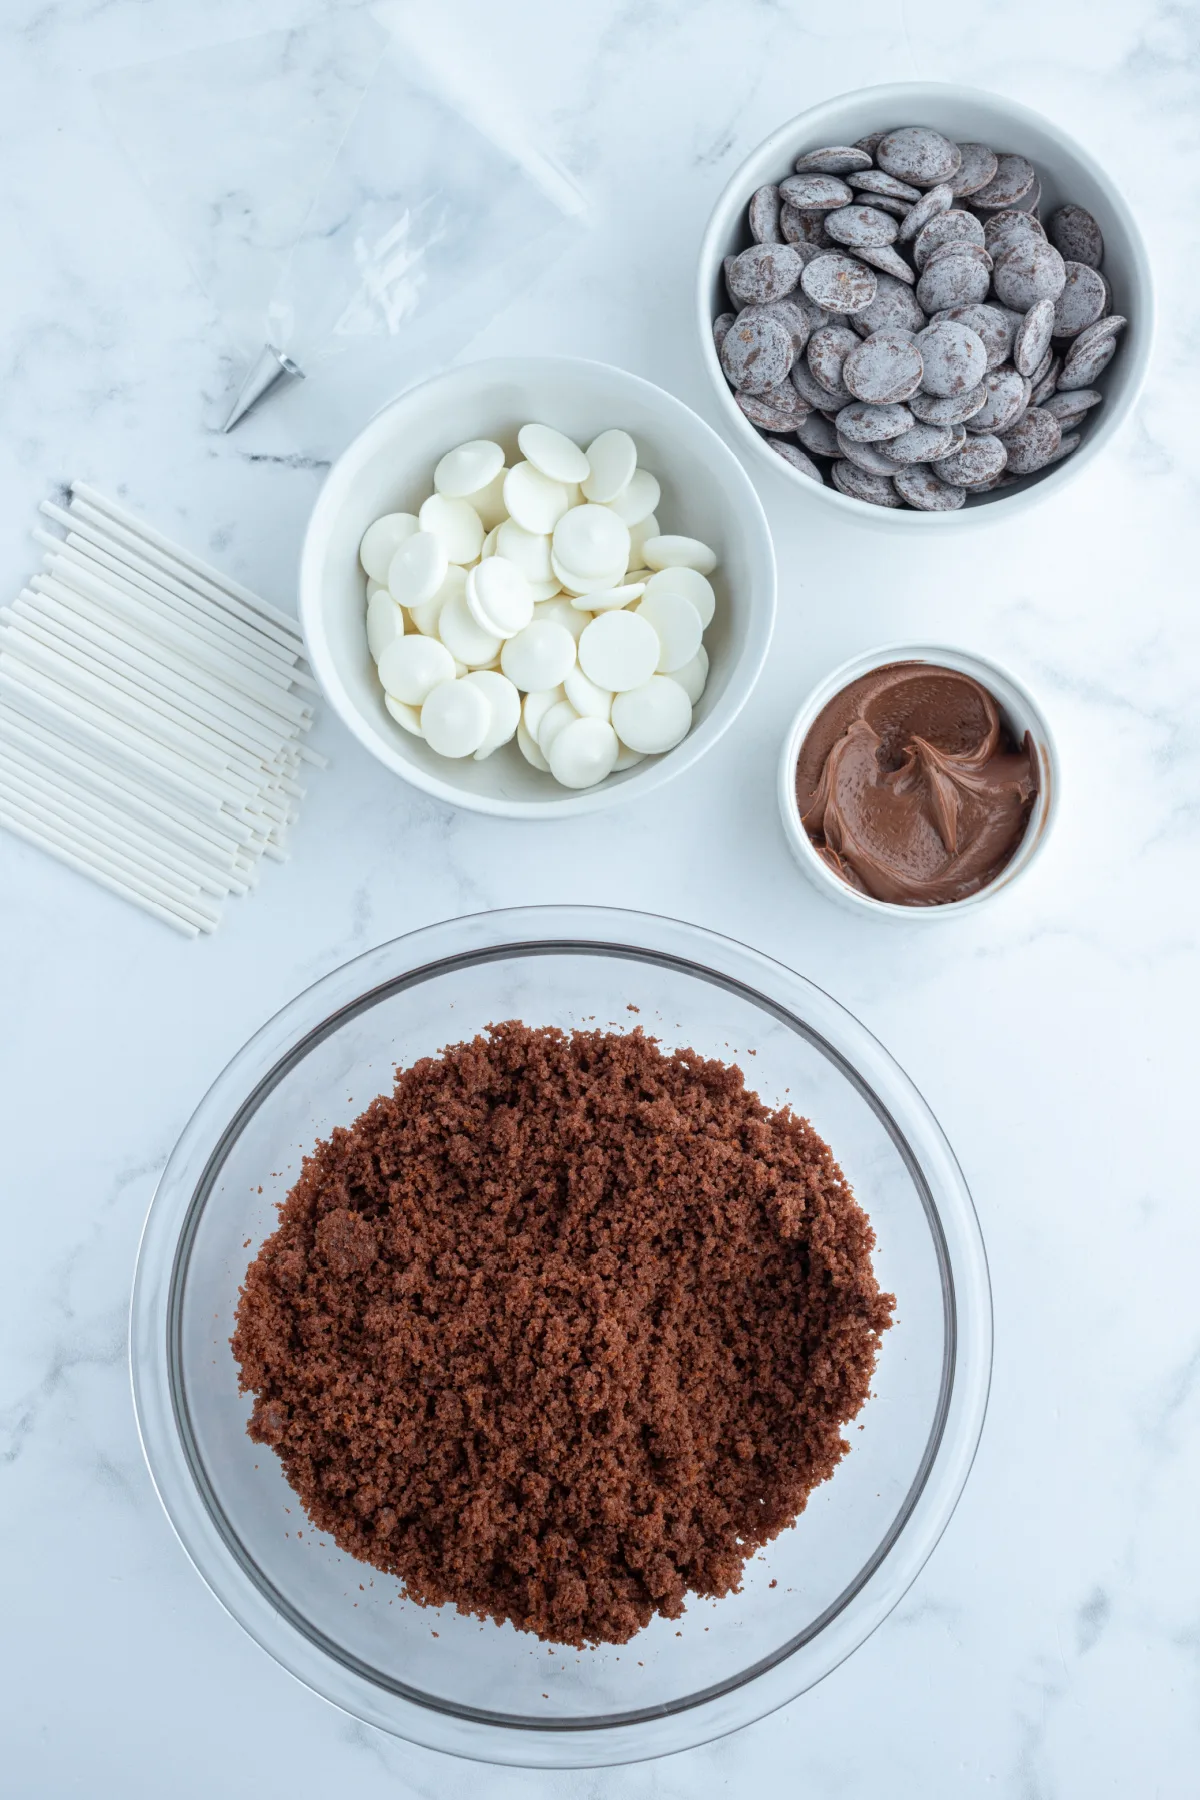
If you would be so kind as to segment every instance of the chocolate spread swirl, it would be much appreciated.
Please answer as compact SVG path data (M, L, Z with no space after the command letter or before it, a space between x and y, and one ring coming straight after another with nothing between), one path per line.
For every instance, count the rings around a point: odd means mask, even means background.
M1030 736L1018 747L1002 719L993 696L972 678L943 667L914 662L885 665L857 679L826 705L809 730L798 757L796 791L802 823L817 852L843 881L881 901L910 906L940 905L962 899L986 887L1009 862L1023 838L1037 791L1036 761Z

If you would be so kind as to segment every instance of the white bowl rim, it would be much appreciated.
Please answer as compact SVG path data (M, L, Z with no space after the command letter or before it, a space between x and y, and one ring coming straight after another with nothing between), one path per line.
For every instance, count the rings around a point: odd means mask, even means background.
M549 820L584 815L655 789L690 766L716 744L744 707L761 675L773 633L777 602L777 571L773 540L763 504L750 477L721 435L681 399L640 375L597 359L555 354L493 357L449 365L404 388L383 405L343 449L330 468L308 518L299 569L299 613L310 664L326 700L348 730L375 759L405 781L445 803L490 816L514 819ZM765 590L755 608L752 631L738 649L751 660L741 678L743 690L722 716L716 709L671 751L597 787L541 801L508 800L464 790L384 749L348 695L334 664L312 574L314 529L339 502L336 491L346 459L372 432L382 434L389 416L417 393L443 383L509 376L530 365L580 369L625 383L647 395L669 415L686 417L690 427L714 450L736 507L746 513L748 530L764 557Z
M1080 143L1044 114L999 92L948 82L904 82L843 91L784 122L745 157L716 200L701 241L696 278L697 321L701 355L725 420L734 430L737 440L791 487L839 509L848 521L904 530L973 528L997 523L1042 500L1084 471L1129 416L1144 389L1153 347L1157 310L1151 262L1133 211L1113 178ZM1074 452L1047 477L1007 495L999 503L944 512L876 507L802 475L774 453L736 405L718 359L712 333L711 285L725 248L716 239L728 237L731 202L738 198L738 210L749 201L748 173L756 164L786 160L797 136L817 133L822 121L850 103L873 97L882 107L909 102L917 105L930 95L952 97L961 104L984 103L1007 110L1017 125L1026 121L1059 142L1106 193L1113 212L1127 236L1146 296L1127 346L1129 379L1120 400Z
M787 843L805 875L827 896L868 916L910 923L959 916L1011 889L1041 857L1058 815L1062 786L1061 766L1054 735L1043 707L1023 680L1002 663L984 653L958 645L920 641L901 641L873 647L846 660L815 684L792 719L784 740L777 771L777 800ZM1012 690L1028 713L1039 763L1039 792L1021 843L1011 860L987 886L973 894L945 905L911 906L882 901L846 884L818 854L801 822L795 796L795 769L804 739L822 708L851 682L874 669L897 662L917 662L954 668L975 676L1007 712L1001 688Z

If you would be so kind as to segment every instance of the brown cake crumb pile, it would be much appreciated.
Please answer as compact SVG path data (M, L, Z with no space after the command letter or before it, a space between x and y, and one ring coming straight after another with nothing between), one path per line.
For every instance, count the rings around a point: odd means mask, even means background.
M624 1643L657 1614L679 1618L688 1592L716 1597L736 1589L749 1556L791 1522L848 1450L838 1429L862 1408L894 1297L880 1292L869 1260L875 1236L824 1141L788 1110L771 1111L746 1089L740 1070L685 1050L665 1055L646 1034L534 1029L513 1021L398 1073L394 1091L316 1147L245 1278L232 1343L244 1390L255 1394L248 1434L274 1449L312 1522L352 1555L400 1578L413 1600L495 1619L562 1644Z

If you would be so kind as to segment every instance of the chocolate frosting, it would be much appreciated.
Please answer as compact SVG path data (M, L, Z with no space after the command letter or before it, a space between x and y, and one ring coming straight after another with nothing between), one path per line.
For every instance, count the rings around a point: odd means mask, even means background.
M1030 735L1017 747L991 694L970 677L937 665L911 662L885 665L855 680L825 706L807 733L798 758L796 788L802 823L819 855L845 882L883 902L915 906L939 905L965 898L988 885L1012 858L1024 835L1037 789L1036 761Z

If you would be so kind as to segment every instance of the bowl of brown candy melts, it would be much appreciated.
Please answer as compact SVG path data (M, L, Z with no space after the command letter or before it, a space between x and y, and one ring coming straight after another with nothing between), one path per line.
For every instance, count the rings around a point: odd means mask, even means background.
M701 251L698 298L703 351L724 411L738 437L808 492L866 517L949 521L955 517L996 518L992 503L1030 501L1093 457L1132 407L1148 362L1154 308L1148 258L1127 206L1089 155L1046 119L1001 97L939 84L902 84L835 99L782 127L737 171L715 208Z

